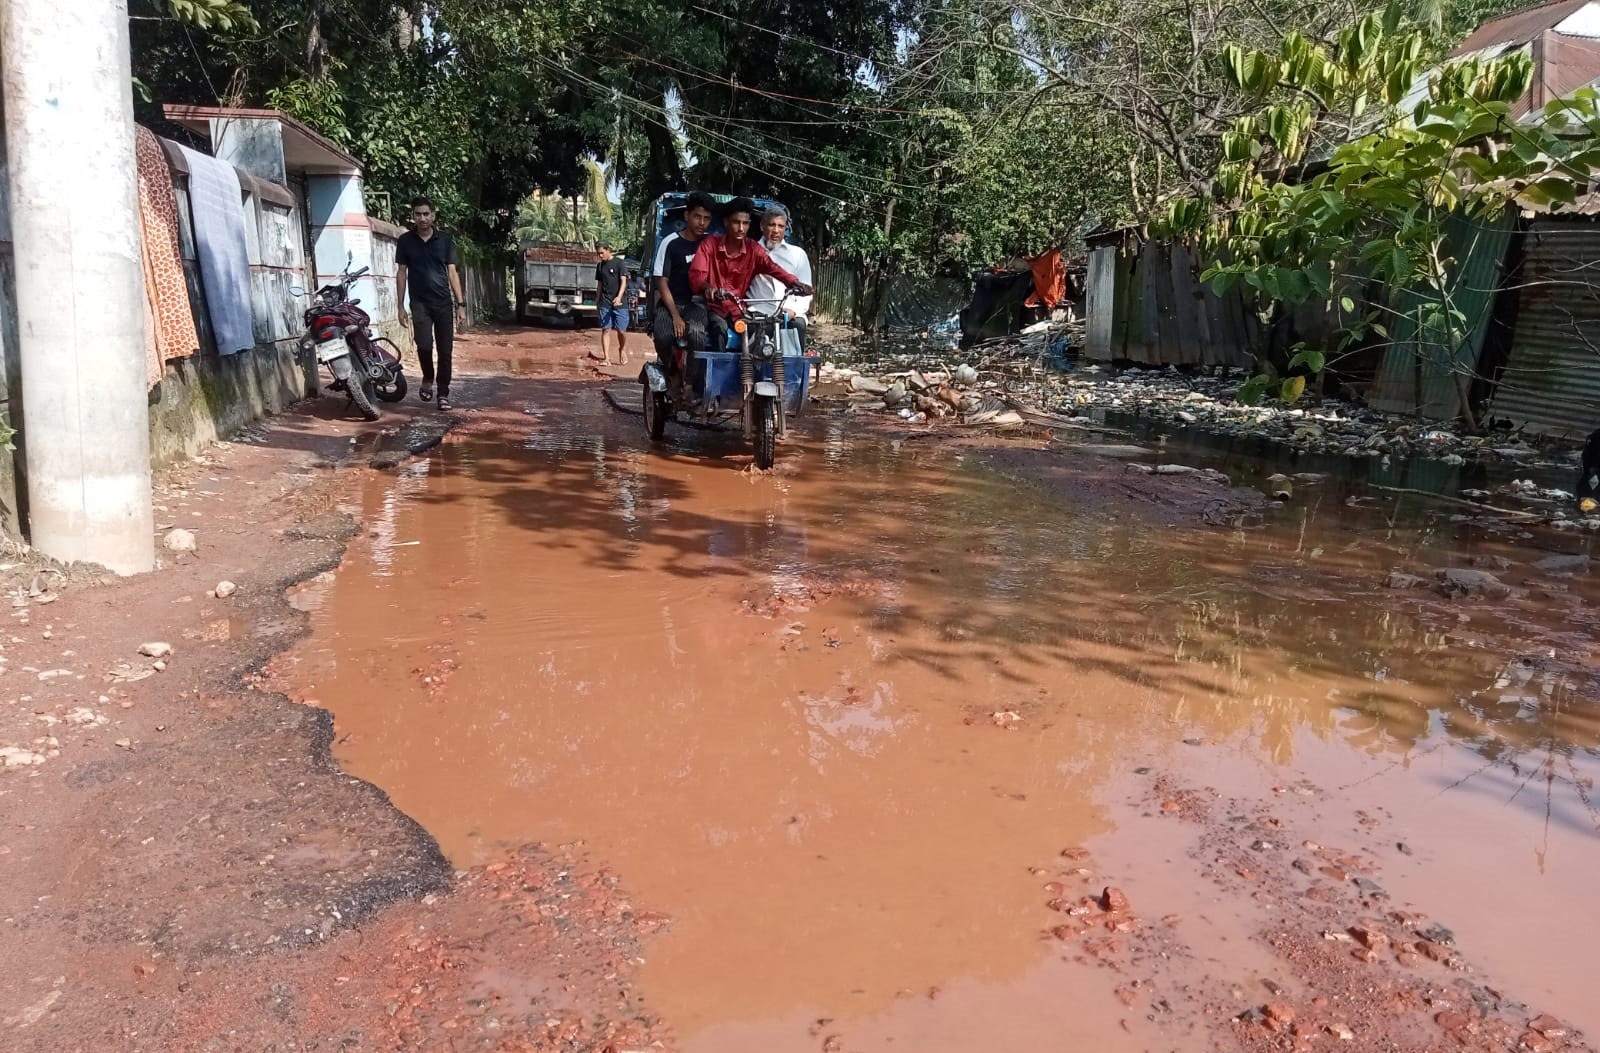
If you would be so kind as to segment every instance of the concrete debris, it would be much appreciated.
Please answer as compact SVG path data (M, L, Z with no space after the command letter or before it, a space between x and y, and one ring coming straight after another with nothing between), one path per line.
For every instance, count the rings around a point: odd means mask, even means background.
M1511 588L1490 572L1463 568L1449 568L1437 571L1435 576L1442 592L1449 596L1502 598L1510 594Z
M171 644L163 642L148 642L141 645L138 650L141 655L154 659L159 659L170 655L173 649Z
M166 549L176 554L188 553L197 555L197 537L193 532L180 528L170 530L164 537L163 544Z
M1569 440L1519 436L1501 430L1482 435L1463 434L1446 425L1397 414L1382 413L1350 402L1308 394L1295 404L1243 405L1235 397L1248 372L1238 367L1207 366L1184 372L1172 367L1115 367L1071 357L1065 347L1081 344L1081 331L1068 327L1040 325L1036 331L958 351L929 342L924 333L891 334L868 345L841 345L821 348L829 362L849 362L859 373L880 377L915 373L936 384L941 374L956 386L992 385L1044 412L1068 416L1093 416L1096 423L1119 425L1118 415L1219 435L1265 440L1289 452L1366 459L1431 459L1449 467L1483 464L1510 465L1520 472L1543 469L1556 475L1576 474L1578 451ZM1557 505L1574 500L1570 494L1534 483L1524 498Z
M224 599L233 595L237 590L237 585L230 581L225 580L218 583L213 590L213 596L220 599Z
M0 768L8 769L32 766L43 764L47 758L42 754L18 747L0 747Z

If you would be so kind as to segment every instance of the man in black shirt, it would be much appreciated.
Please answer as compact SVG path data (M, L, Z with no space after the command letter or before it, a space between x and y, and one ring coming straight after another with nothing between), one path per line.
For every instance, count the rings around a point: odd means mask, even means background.
M415 229L402 235L397 242L396 255L401 325L414 324L415 342L423 378L419 398L426 403L434 397L434 348L437 340L439 407L449 411L454 327L466 325L464 299L459 272L460 256L450 233L436 228L436 215L430 199L419 197L412 201L412 217ZM405 302L409 288L411 311L408 316Z
M684 340L697 351L704 346L706 320L704 304L694 304L689 279L689 268L712 219L712 198L696 192L687 199L682 230L663 239L658 246L653 268L658 299L654 315L653 336L658 359L669 373L679 369L675 348L676 340Z
M628 280L625 261L614 257L609 245L602 244L597 247L597 265L596 269L598 318L601 332L601 359L610 365L610 347L616 346L619 364L625 363L625 336L629 321L629 307L625 302Z

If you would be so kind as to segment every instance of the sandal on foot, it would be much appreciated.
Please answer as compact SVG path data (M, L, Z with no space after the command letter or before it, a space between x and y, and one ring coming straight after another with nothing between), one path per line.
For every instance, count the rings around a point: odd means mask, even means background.
M439 410L448 412L452 409L452 405L450 399L446 397L440 397L438 401Z
M420 400L425 403L432 401L434 396L433 385L429 383L424 383L420 388L418 396Z

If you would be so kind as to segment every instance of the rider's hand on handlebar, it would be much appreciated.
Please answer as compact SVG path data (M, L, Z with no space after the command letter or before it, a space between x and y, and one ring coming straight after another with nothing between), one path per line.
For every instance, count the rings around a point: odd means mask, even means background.
M720 287L710 290L709 298L714 302L723 302L736 299L733 293L726 289Z
M814 295L814 287L808 283L800 282L790 287L787 291L792 295L809 296Z

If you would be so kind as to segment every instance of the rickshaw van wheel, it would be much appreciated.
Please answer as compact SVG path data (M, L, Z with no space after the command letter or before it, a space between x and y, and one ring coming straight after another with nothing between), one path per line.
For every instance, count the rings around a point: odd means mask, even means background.
M667 397L663 394L652 392L648 385L643 385L643 413L649 438L653 441L660 441L664 434L667 418L670 414Z
M768 398L762 398L757 409L755 444L755 467L764 470L772 468L775 462L776 448L776 411L775 400Z

